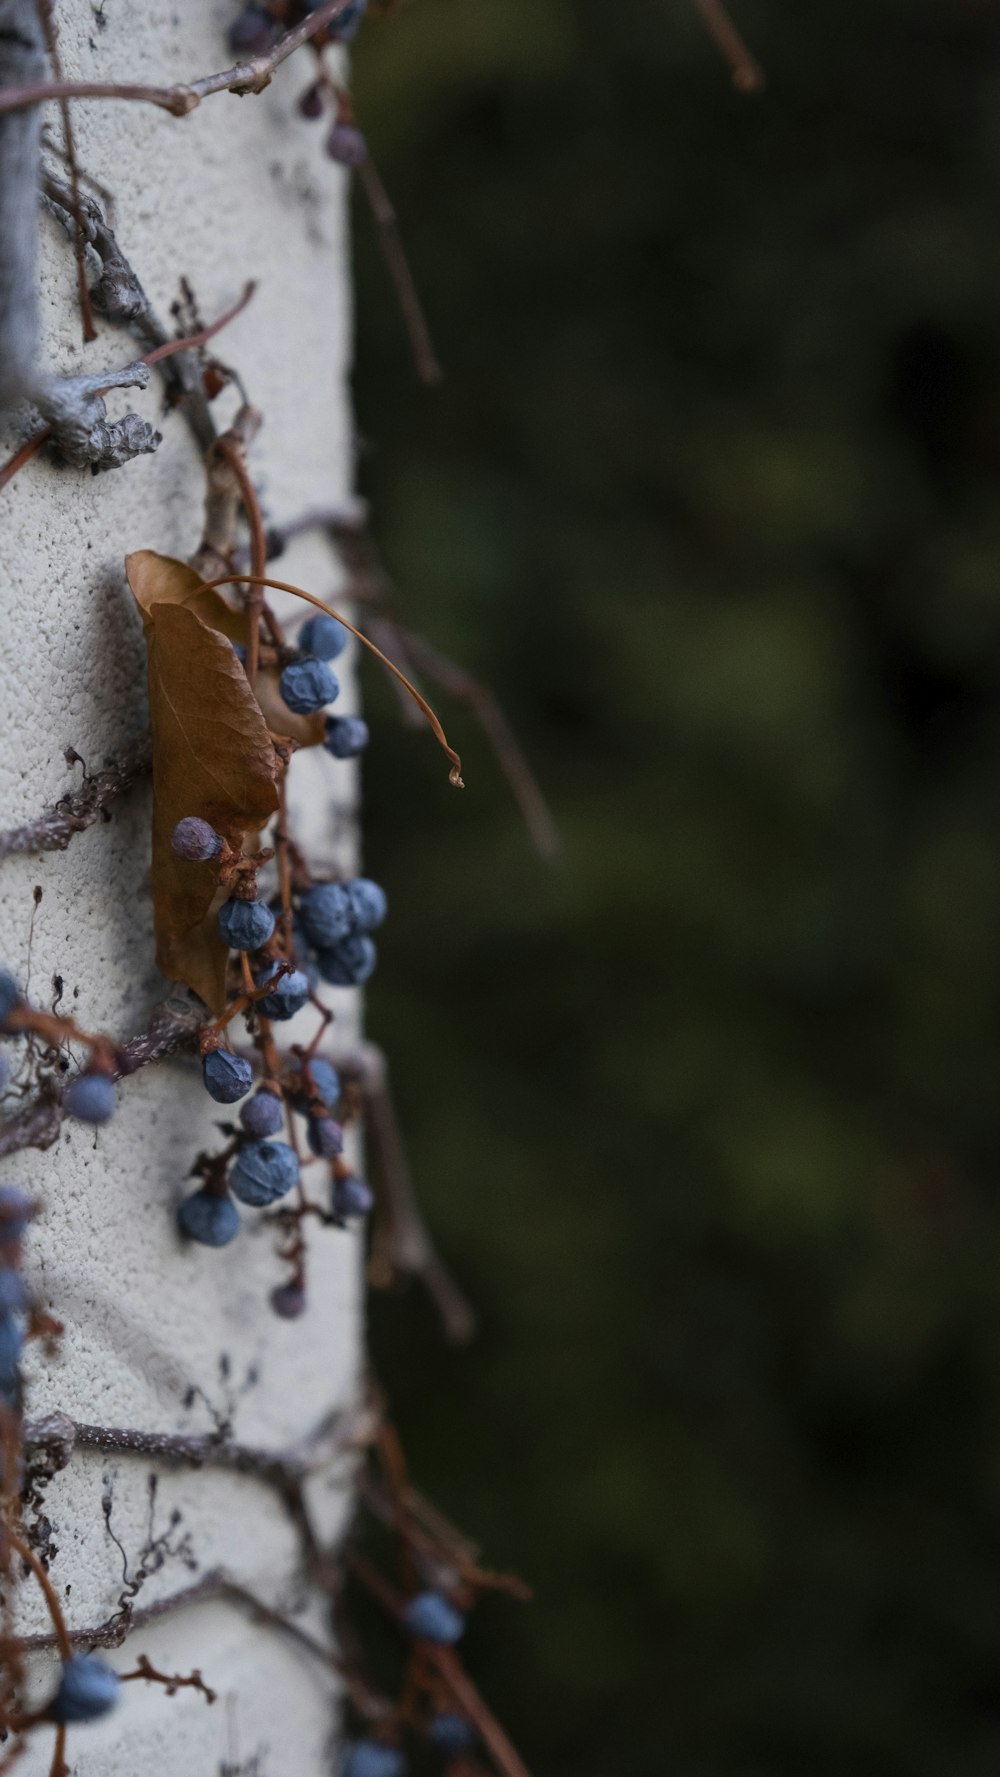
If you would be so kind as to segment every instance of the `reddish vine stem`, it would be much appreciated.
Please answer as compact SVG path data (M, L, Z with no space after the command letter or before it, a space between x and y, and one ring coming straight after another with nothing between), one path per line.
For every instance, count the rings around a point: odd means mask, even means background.
M279 580L260 577L260 585L299 596L339 622L361 641L364 646L377 657L403 686L420 707L428 721L437 740L453 764L448 779L454 787L463 788L460 757L447 740L444 730L432 707L401 671L368 637L337 610L304 589ZM226 585L243 582L250 583L255 577L251 575L228 574L203 583L198 591L211 590Z
M240 447L231 436L223 436L215 447L226 459L238 487L250 531L251 569L250 589L247 599L248 637L246 675L251 688L255 687L258 668L260 643L260 617L264 601L263 597L267 562L267 545L266 532L259 502Z
M395 289L400 309L410 342L418 375L425 384L432 386L442 381L443 372L435 351L427 322L399 230L397 214L369 153L359 165L358 174L376 224L383 255Z
M699 12L714 42L729 65L734 88L748 94L761 91L765 83L763 71L734 24L721 0L694 0Z
M59 1599L51 1580L34 1551L22 1537L8 1525L5 1529L5 1534L11 1546L30 1568L43 1593L61 1657L67 1663L72 1657L72 1647Z

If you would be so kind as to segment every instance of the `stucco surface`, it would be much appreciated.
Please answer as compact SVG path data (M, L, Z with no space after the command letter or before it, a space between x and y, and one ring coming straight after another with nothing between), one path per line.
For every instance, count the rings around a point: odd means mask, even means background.
M194 1062L172 1060L123 1082L117 1119L98 1133L67 1123L56 1147L4 1163L5 1177L27 1183L44 1205L28 1241L28 1275L39 1300L65 1324L58 1357L28 1359L28 1413L58 1408L83 1421L159 1430L211 1430L215 1414L231 1416L239 1438L278 1447L309 1432L330 1408L354 1399L359 1377L360 1247L357 1233L321 1230L312 1235L311 1304L304 1320L283 1324L267 1308L268 1291L281 1276L272 1235L248 1209L240 1239L219 1253L181 1245L172 1220L192 1161L226 1112L206 1098ZM218 341L218 355L238 369L266 421L249 460L273 521L344 498L352 482L353 440L345 383L350 334L344 177L321 154L321 131L299 119L294 105L309 76L309 52L282 68L269 92L255 99L218 95L184 121L139 105L79 104L74 109L80 163L108 196L119 241L164 317L186 275L207 321L232 304L248 277L259 280L255 300ZM75 783L63 752L70 745L96 770L146 725L144 644L121 567L125 553L144 546L187 557L199 543L204 479L193 440L178 414L165 414L156 378L146 393L108 398L113 416L131 406L163 428L159 452L96 478L35 459L0 496L2 549L0 825L29 820ZM221 1698L212 1709L198 1696L134 1684L109 1724L73 1732L70 1757L83 1777L156 1768L163 1776L217 1773L225 1760L284 1777L331 1770L334 1692L328 1675L270 1630L256 1628L225 1604L207 1604L165 1619L110 1658L125 1671L140 1650L178 1672L198 1665ZM54 976L80 1024L124 1038L142 1026L167 989L152 963L148 789L136 788L65 852L10 860L0 868L0 955L42 1004L52 1002ZM182 1547L145 1585L137 1603L152 1603L221 1564L262 1595L321 1623L301 1591L294 1536L274 1496L254 1479L167 1467L160 1472L154 1523ZM68 75L166 82L225 67L229 0L61 0L62 51ZM122 1558L106 1531L100 1498L111 1484L113 1529L133 1563L149 1534L149 1460L83 1454L50 1485L46 1502L57 1553L51 1569L73 1627L106 1620L122 1591ZM126 333L101 321L98 342L81 347L71 246L55 224L43 217L41 285L45 357L52 368L73 370L125 364L136 352ZM356 772L324 755L295 760L291 798L299 831L311 856L351 863ZM290 548L279 571L326 597L336 593L335 564L315 537ZM350 1496L347 1467L314 1489L319 1517L334 1531ZM348 1045L358 1030L356 995L335 993L337 1044ZM46 1771L50 1749L43 1735L19 1770ZM46 1627L37 1598L24 1588L24 1625ZM221 424L234 412L230 391L215 406ZM340 707L353 707L351 661Z

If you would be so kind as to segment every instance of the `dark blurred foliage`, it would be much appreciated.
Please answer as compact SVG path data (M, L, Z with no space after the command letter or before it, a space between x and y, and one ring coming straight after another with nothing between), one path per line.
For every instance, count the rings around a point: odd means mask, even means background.
M538 1590L534 1605L484 1604L468 1637L471 1665L538 1777L994 1775L1000 1755L1000 702L1000 8L989 0L733 0L769 82L760 98L737 95L688 0L416 0L363 28L354 60L359 113L398 209L448 377L436 392L418 388L370 226L359 207L359 411L363 484L405 621L491 683L516 724L557 814L565 849L556 868L540 862L473 720L438 698L466 761L467 792L455 795L433 742L398 725L392 695L368 676L376 736L366 766L368 864L392 895L369 1023L389 1051L421 1198L443 1250L480 1305L479 1343L450 1354L419 1291L373 1303L373 1343L420 1485Z

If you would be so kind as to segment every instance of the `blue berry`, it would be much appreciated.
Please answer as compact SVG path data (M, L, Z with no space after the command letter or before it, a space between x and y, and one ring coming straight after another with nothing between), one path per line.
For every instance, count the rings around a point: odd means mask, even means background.
M344 1138L342 1126L330 1117L310 1117L307 1130L307 1139L311 1152L318 1157L329 1159L337 1158L343 1150Z
M303 625L298 638L298 644L305 654L314 656L324 661L331 661L342 653L349 640L349 632L340 622L326 614L316 614Z
M299 1285L290 1283L275 1288L271 1293L270 1299L273 1310L280 1318L289 1319L299 1318L305 1310L306 1302L304 1289Z
M247 659L247 648L242 644L231 640L232 650L240 664L245 666Z
M4 1021L21 1002L22 998L21 991L15 979L8 971L0 969L0 1021Z
M360 1740L351 1744L346 1748L341 1767L341 1777L404 1777L406 1770L406 1760L399 1750L371 1740Z
M218 911L218 926L223 939L231 949L251 951L259 949L271 938L276 924L274 913L262 900L230 898Z
M29 1194L19 1186L13 1185L0 1186L0 1241L20 1240L35 1212L35 1203Z
M367 1215L371 1211L374 1201L373 1195L368 1185L354 1174L334 1178L332 1193L332 1210L334 1215L342 1219Z
M339 694L339 682L326 662L311 656L304 656L285 667L279 681L281 696L288 708L297 714L310 714L333 702Z
M18 1271L8 1266L0 1266L0 1315L6 1316L23 1310L26 1302L26 1292L23 1280Z
M302 928L310 944L317 949L325 949L349 936L353 929L354 918L349 897L343 884L326 882L314 885L302 895L299 916Z
M289 1020L308 1002L310 987L308 978L304 973L296 970L285 974L277 983L273 991L256 1002L257 1009L264 1017L277 1021ZM276 974L279 964L275 963L255 976L256 985L262 986Z
M78 1655L63 1665L62 1676L58 1690L49 1710L50 1718L59 1723L74 1724L95 1720L107 1714L117 1702L120 1681L116 1673L100 1659L92 1655Z
M362 717L355 716L331 716L326 719L326 737L324 743L326 750L336 759L346 759L357 756L367 747L370 738L368 726Z
M275 1134L281 1129L284 1119L283 1105L279 1095L267 1088L261 1088L242 1104L239 1114L240 1122L247 1133L257 1139Z
M221 1196L203 1189L184 1199L178 1210L178 1222L183 1233L189 1238L201 1244L220 1248L232 1241L240 1230L240 1220L238 1212L229 1195Z
M352 40L355 36L365 13L367 0L354 0L354 4L346 8L344 12L336 17L328 27L330 34L340 40L347 41Z
M353 169L358 167L366 160L368 151L365 138L354 125L336 121L328 134L325 144L326 151L330 158L340 164Z
M316 85L311 85L301 96L298 102L299 115L308 120L316 120L322 116L325 108L322 89Z
M73 1117L88 1124L97 1125L105 1124L112 1118L117 1106L117 1097L114 1082L105 1072L83 1072L72 1081L65 1092L63 1101L64 1109Z
M281 1198L299 1181L299 1164L293 1149L285 1143L265 1139L249 1142L241 1149L230 1174L230 1186L234 1195L242 1202L255 1207L263 1207Z
M465 1628L465 1618L449 1602L438 1593L431 1591L424 1591L411 1598L404 1611L403 1618L405 1626L414 1637L439 1644L450 1645L460 1640Z
M220 1048L211 1051L204 1056L202 1062L203 1081L210 1096L217 1102L225 1104L233 1103L244 1097L251 1087L253 1078L251 1065L246 1059L235 1056L231 1051Z
M387 898L384 890L376 882L366 878L357 878L344 884L351 908L356 932L367 933L375 929L384 921L387 911Z
M370 978L377 964L377 949L372 939L364 935L355 935L341 941L334 946L321 950L317 957L319 972L324 981L335 986L345 987L362 985Z
M273 47L277 34L274 22L267 14L255 7L247 7L231 24L228 35L229 47L236 54L264 54Z
M183 819L176 824L171 837L171 848L178 857L190 862L204 862L216 856L221 850L222 838L209 823L197 817L192 816Z
M441 1750L448 1753L457 1753L470 1749L475 1741L475 1732L470 1722L461 1716L448 1713L440 1713L430 1719L427 1730L430 1741Z
M23 1334L19 1325L10 1314L0 1316L0 1398L8 1407L16 1409L20 1402L21 1385L18 1365L23 1347Z
M335 1067L321 1057L313 1057L309 1064L313 1092L327 1109L333 1109L339 1102L341 1091L340 1079ZM294 1092L292 1100L295 1109L304 1115L309 1112L311 1097L310 1092L304 1082L302 1088ZM296 1061L292 1071L301 1073L302 1062Z

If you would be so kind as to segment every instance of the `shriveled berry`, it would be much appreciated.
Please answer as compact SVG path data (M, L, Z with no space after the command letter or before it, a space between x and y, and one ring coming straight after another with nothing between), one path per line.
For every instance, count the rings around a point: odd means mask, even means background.
M256 899L239 899L234 897L223 904L218 913L218 926L223 939L231 949L253 951L267 943L274 931L275 917L272 911L263 901Z
M325 613L317 613L303 625L298 638L298 644L304 653L330 662L341 654L349 641L349 631L337 620Z
M21 1002L22 998L21 990L12 974L0 968L0 1021L5 1020Z
M281 674L279 684L281 696L288 708L298 714L314 713L335 700L339 693L339 682L326 662L313 656L305 656L289 663Z
M332 160L348 168L355 169L365 161L368 152L365 138L355 126L338 121L332 127L327 136L325 143L326 152Z
M253 55L265 53L273 47L277 33L273 20L266 14L255 7L247 7L230 25L228 36L229 46L233 52Z
M277 982L273 991L256 1002L257 1010L266 1018L277 1021L289 1020L308 1002L310 987L308 978L303 972L295 970L286 974ZM260 987L276 975L278 966L275 962L267 969L255 975L255 983Z
M321 89L314 84L301 95L298 104L299 115L308 120L315 120L322 116L324 109L324 101Z
M320 974L324 981L335 986L346 987L362 985L370 978L377 964L377 951L373 940L365 935L353 935L318 953L317 962Z
M458 1642L465 1630L465 1617L437 1592L424 1591L412 1598L405 1608L403 1615L404 1624L411 1634L418 1638L442 1645L449 1645Z
M353 929L353 913L349 897L343 884L326 882L313 885L302 895L299 916L302 928L310 944L317 949L325 949L350 935Z
M0 1189L0 1241L21 1240L29 1222L34 1217L36 1206L34 1200L24 1189L16 1185L2 1185Z
M306 1301L304 1289L299 1285L290 1283L285 1285L277 1286L271 1293L270 1301L274 1312L282 1319L297 1319L305 1312Z
M476 1740L475 1731L468 1720L456 1714L441 1713L432 1717L428 1723L427 1730L429 1740L441 1750L450 1753L456 1753L470 1749Z
M183 1233L192 1240L211 1247L221 1247L232 1241L240 1230L240 1218L235 1205L229 1196L220 1196L203 1188L185 1199L178 1208L178 1222Z
M347 759L359 755L369 744L369 727L362 717L354 716L329 716L326 720L326 737L324 743L326 750L336 759Z
M209 823L197 817L186 817L177 823L171 837L171 848L178 857L190 862L204 862L219 854L222 846L222 838Z
M405 1777L406 1763L404 1755L397 1749L375 1741L365 1739L354 1742L346 1748L341 1767L341 1777Z
M282 1101L279 1095L267 1088L261 1088L243 1103L239 1112L240 1122L247 1133L256 1138L262 1138L276 1133L282 1127L284 1116Z
M202 1063L203 1081L208 1092L216 1102L226 1104L233 1103L244 1097L251 1087L253 1079L251 1063L244 1058L235 1056L231 1051L220 1048L211 1051L204 1056Z
M117 1107L117 1097L114 1082L105 1072L84 1072L76 1077L67 1088L63 1101L64 1109L75 1118L91 1125L103 1125L111 1119Z
M343 1177L336 1177L333 1182L332 1197L332 1213L342 1219L367 1215L371 1211L374 1201L373 1195L368 1185L356 1175L350 1174Z
M240 1201L255 1207L263 1207L286 1195L299 1180L299 1164L293 1149L286 1143L264 1139L249 1142L241 1149L231 1170L229 1182L233 1193Z
M339 1101L341 1090L340 1078L335 1068L322 1057L314 1057L309 1064L313 1092L328 1109L333 1109ZM312 1096L304 1080L302 1087L293 1093L292 1101L295 1109L303 1114L308 1113ZM302 1072L302 1063L296 1060L292 1069L293 1074Z
M358 932L367 933L375 929L384 921L388 909L385 891L373 880L364 877L351 880L344 885L349 900L354 921L354 929Z
M322 1117L310 1117L307 1130L307 1141L312 1153L320 1158L333 1159L341 1154L344 1144L344 1134L341 1125L332 1118Z
M59 1688L49 1708L50 1718L58 1723L77 1724L99 1719L108 1713L117 1702L120 1683L118 1676L106 1663L93 1655L78 1655L64 1664Z

